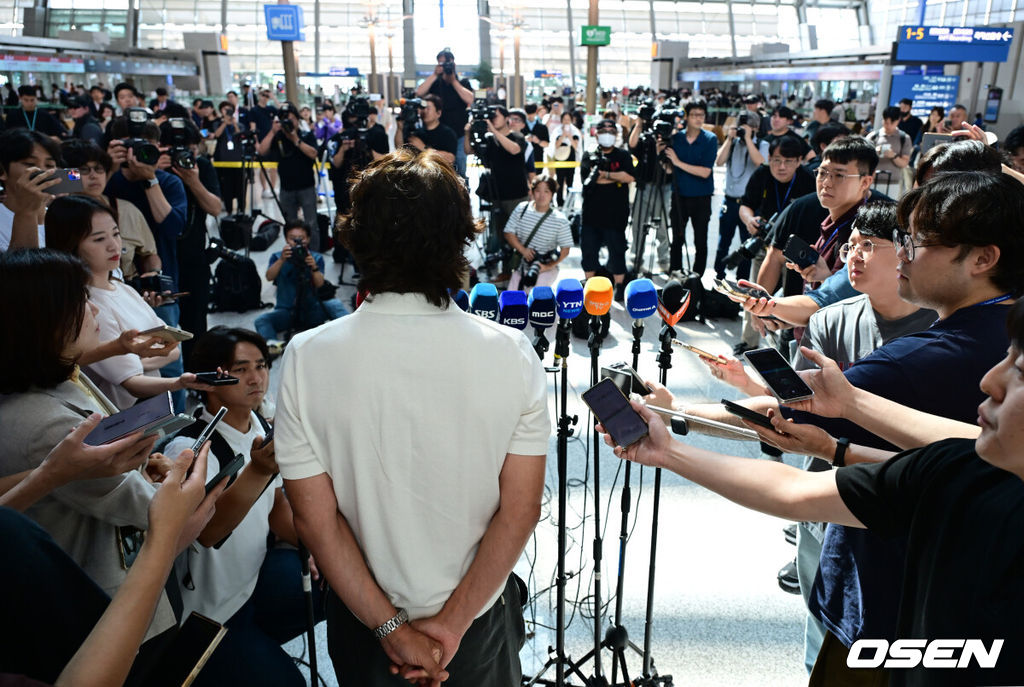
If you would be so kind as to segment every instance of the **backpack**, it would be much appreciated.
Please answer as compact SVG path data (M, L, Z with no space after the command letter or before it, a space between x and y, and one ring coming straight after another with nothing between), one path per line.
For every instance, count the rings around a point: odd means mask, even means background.
M250 240L250 249L253 251L265 251L277 240L283 227L282 223L272 220L264 220L259 226Z
M211 304L213 312L223 312L232 311L241 313L251 310L260 309L266 306L261 300L262 282L253 259L234 253L231 258L225 256L220 259L214 272Z
M239 250L245 247L251 235L254 219L248 215L242 214L235 214L221 220L219 226L220 237L226 247L233 250Z

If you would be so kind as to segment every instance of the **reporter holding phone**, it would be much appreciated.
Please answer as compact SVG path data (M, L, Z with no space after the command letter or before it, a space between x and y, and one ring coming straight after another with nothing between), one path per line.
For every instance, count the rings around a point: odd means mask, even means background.
M6 131L0 134L0 180L6 193L4 200L0 207L0 252L16 248L40 247L45 245L43 221L47 205L54 197L46 190L60 182L56 179L36 172L58 168L61 160L59 147L52 139L40 133L23 128Z
M175 567L183 605L183 618L195 611L226 625L230 630L197 679L196 685L303 685L303 679L291 658L279 646L302 633L306 626L297 542L291 509L276 465L273 439L264 445L269 426L260 413L269 385L269 354L265 340L254 331L218 326L196 340L188 368L198 373L220 370L238 379L238 383L210 387L202 393L204 400L198 422L183 431L165 449L171 455L186 448L223 407L228 411L212 433L207 473L213 476L239 453L245 458L244 467L218 500L216 514L199 541L205 548L186 551ZM267 549L268 534L292 546ZM321 610L319 585L314 585L314 607Z
M123 330L136 329L141 332L164 324L138 292L112 276L120 263L122 246L116 218L109 207L88 196L75 195L55 199L46 216L47 243L52 247L80 258L89 271L88 289L91 301L97 309L97 320L102 339L116 338ZM186 373L176 377L161 377L159 369L181 358L180 346L176 346L168 355L143 359L133 354L115 356L89 365L87 369L106 396L120 409L130 407L140 398L147 398L166 391L174 391L187 388L202 389L207 386L197 382L192 374Z

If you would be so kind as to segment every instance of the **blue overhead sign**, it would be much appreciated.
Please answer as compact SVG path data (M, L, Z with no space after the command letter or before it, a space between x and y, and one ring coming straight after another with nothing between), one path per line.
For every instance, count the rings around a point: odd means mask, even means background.
M264 5L265 18L267 29L267 39L274 41L304 41L303 26L303 15L301 7L295 5L279 4Z
M896 59L900 61L957 63L962 62L1005 62L1008 58L1009 49L1015 32L1012 28L990 27L980 27L901 26L898 33Z
M889 100L889 105L893 106L898 105L901 99L906 98L913 100L912 115L920 117L927 116L933 107L941 107L947 112L957 101L959 85L959 76L950 76L916 73L918 74L894 74L892 77Z

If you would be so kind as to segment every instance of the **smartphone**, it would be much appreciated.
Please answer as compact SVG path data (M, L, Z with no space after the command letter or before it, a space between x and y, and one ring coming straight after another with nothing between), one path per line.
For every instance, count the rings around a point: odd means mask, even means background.
M165 324L140 332L140 336L154 336L168 341L175 342L187 341L193 338L193 334L182 329L170 326Z
M152 687L189 687L195 679L227 631L227 627L193 611L177 630L173 638L152 667L146 677L146 683Z
M264 437L262 442L260 448L266 447L273 439L274 433L274 428L272 425L270 429Z
M648 434L648 428L646 422L631 406L614 381L609 378L605 378L582 394L582 398L608 433L618 445L625 447L633 444Z
M678 346L698 355L700 357L706 360L719 363L724 363L727 361L720 355L713 354L697 347L681 341L677 339L672 340L673 345Z
M244 464L244 457L240 454L236 454L233 460L223 466L217 474L207 482L205 489L207 495L226 477L232 480Z
M770 420L767 416L752 410L741 405L722 398L721 403L727 411L739 417L750 421L762 427L773 430L775 430Z
M203 445L210 437L217 426L227 412L227 407L222 406L210 422L200 433L195 440L191 448L194 454L197 454Z
M809 267L817 263L820 256L805 240L796 235L791 235L789 238L783 251L783 255L791 262L795 264L802 269Z
M725 279L715 279L715 287L718 291L727 295L733 294L734 296L760 298L771 298L771 294L762 288L758 287L749 287L741 286L736 282Z
M201 372L196 374L197 381L214 386L220 386L233 385L239 383L239 378L226 374L220 374L216 372Z
M764 382L780 402L785 403L807 399L813 397L813 391L807 386L785 358L775 348L763 348L745 352L744 356Z
M602 367L601 374L602 378L608 378L612 379L623 394L628 397L629 393L634 393L643 396L650 394L651 390L632 367L623 362L619 362L611 365Z
M102 419L95 429L82 442L88 445L97 446L110 443L141 430L147 436L155 434L165 435L173 433L192 424L195 420L191 416L174 414L170 391L141 401L131 407Z
M59 168L52 170L48 170L53 178L61 179L59 183L47 189L46 192L55 195L59 194L80 193L84 192L80 171L74 168Z
M951 142L953 139L952 134L930 133L923 133L920 147L920 151L922 155L933 147L937 145Z

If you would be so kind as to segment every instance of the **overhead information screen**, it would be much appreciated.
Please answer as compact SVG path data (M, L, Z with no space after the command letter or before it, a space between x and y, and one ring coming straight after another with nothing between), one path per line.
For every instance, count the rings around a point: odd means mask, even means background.
M896 59L900 61L957 63L962 62L1005 62L1008 58L1009 49L1014 35L1013 28L989 27L974 27L901 26L898 33Z
M957 96L959 88L959 76L951 76L915 73L892 74L889 102L892 106L898 105L901 99L906 98L913 100L912 115L920 117L926 117L934 106L942 107L946 112L957 102Z

